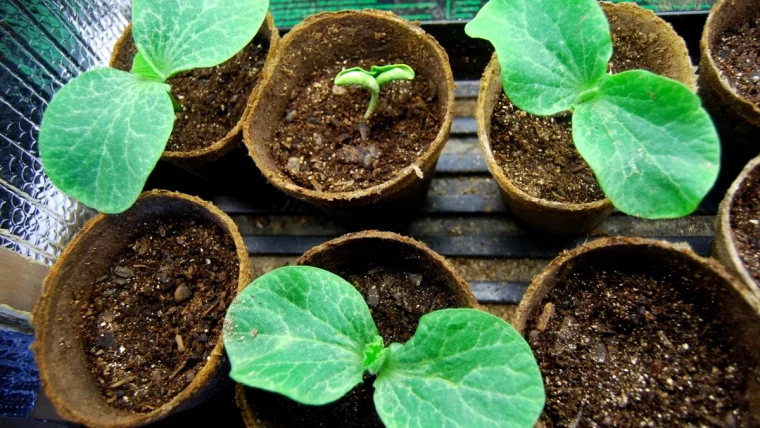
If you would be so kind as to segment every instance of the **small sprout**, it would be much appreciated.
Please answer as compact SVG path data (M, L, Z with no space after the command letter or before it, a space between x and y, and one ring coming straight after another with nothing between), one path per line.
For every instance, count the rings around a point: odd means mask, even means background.
M376 106L381 87L388 83L397 80L414 80L415 74L412 68L404 64L392 64L394 65L378 66L373 65L369 71L356 67L341 71L336 77L334 81L335 85L341 86L354 85L360 86L370 91L371 97L369 105L365 113L364 118L369 119Z
M234 327L224 330L223 339L231 365L230 377L244 385L278 393L306 405L323 405L339 399L361 382L365 373L376 375L374 382L374 403L378 414L386 427L495 426L533 427L546 403L543 383L537 363L527 343L509 324L497 317L475 309L446 309L427 314L421 318L415 335L404 344L393 343L386 347L362 295L351 284L334 274L314 267L290 266L274 270L256 279L233 300L224 323ZM255 306L247 296L257 295ZM249 334L251 327L257 334Z

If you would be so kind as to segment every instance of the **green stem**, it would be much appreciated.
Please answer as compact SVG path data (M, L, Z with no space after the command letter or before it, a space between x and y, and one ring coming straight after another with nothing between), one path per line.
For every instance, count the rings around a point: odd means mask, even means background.
M375 108L378 100L379 92L371 91L371 97L369 105L367 110L364 116L365 119L369 119Z
M182 106L179 102L170 91L169 94L172 102L175 113L177 112L181 112L184 110Z

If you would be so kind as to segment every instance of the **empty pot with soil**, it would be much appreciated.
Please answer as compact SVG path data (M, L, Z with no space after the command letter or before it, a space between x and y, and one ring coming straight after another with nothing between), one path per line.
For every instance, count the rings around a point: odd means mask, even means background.
M453 269L444 258L417 241L390 232L364 231L343 236L311 249L297 260L295 264L319 267L337 274L351 283L360 291L370 309L371 314L386 345L392 342L404 343L415 333L420 317L436 310L457 307L477 307L477 303L468 285ZM358 385L340 400L324 406L305 406L278 394L237 385L237 399L247 427L294 426L384 427L374 408L372 383L367 374L364 383Z
M99 215L88 222L69 245L45 278L44 291L34 310L33 319L36 337L33 347L46 393L61 416L71 421L89 426L122 427L146 424L196 405L215 392L227 379L229 366L224 355L221 328L227 307L237 292L248 284L252 275L245 246L235 224L222 212L212 205L195 197L164 191L153 191L142 194L133 207L120 215Z
M531 345L544 378L547 398L542 420L549 426L755 426L760 422L760 303L717 262L697 256L689 248L651 240L607 237L561 254L532 281L518 309L514 323Z
M244 140L256 164L270 183L287 194L334 214L371 213L394 208L408 211L422 202L439 156L449 134L453 114L454 84L447 55L436 41L417 26L387 12L367 10L317 14L293 28L282 40L273 60L266 66L260 96L254 101L251 113L244 127ZM416 74L413 80L393 82L382 88L376 110L367 121L363 117L371 95L364 88L333 85L336 75L344 69L399 64L409 65Z
M719 208L716 226L716 232L713 251L716 257L733 273L739 278L753 294L760 298L760 156L750 162L731 186Z
M706 22L700 43L701 55L699 73L699 90L705 106L709 111L720 134L723 150L723 174L730 182L746 163L760 152L760 8L755 0L719 0L712 8Z
M536 116L522 111L510 102L502 88L500 67L495 54L482 76L477 110L478 136L487 166L499 185L504 201L516 217L527 226L547 233L570 234L587 232L599 225L613 210L612 204L605 197L591 169L575 148L571 128L571 113L567 112L547 117ZM696 77L684 42L667 23L649 11L630 3L600 3L610 25L614 54L607 69L613 74L633 69L644 69L679 81L696 92Z
M175 113L174 127L161 159L206 178L211 178L225 172L226 164L214 165L218 161L226 156L240 158L246 153L242 148L242 127L253 103L266 62L274 56L280 37L271 14L267 12L266 18L255 37L245 48L230 59L216 67L196 69L180 73L166 80L172 86L172 93L184 110ZM116 44L110 62L111 67L125 71L130 71L137 50L132 35L131 23Z

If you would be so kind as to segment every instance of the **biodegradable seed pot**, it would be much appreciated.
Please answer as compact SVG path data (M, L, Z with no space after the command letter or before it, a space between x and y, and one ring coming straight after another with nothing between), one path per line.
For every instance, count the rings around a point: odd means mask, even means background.
M716 233L714 241L713 253L727 268L745 284L749 291L760 298L760 156L750 162L731 186L720 206L716 223Z
M343 236L309 250L296 261L297 265L315 266L337 274L350 282L364 297L386 346L392 342L404 343L415 333L420 316L440 309L458 307L478 307L469 286L453 269L444 258L416 240L388 232L364 231ZM322 426L363 427L382 427L373 402L373 376L365 375L364 381L338 401L322 406L305 406L278 394L237 385L237 400L247 427Z
M266 18L254 39L241 51L229 60L215 67L196 69L179 74L166 81L173 87L173 93L184 109L175 113L175 125L161 159L205 178L214 178L226 165L215 169L213 163L228 155L238 157L245 154L244 149L238 152L237 148L242 148L242 128L244 120L251 108L265 63L272 58L279 42L280 36L271 14L267 12ZM131 23L116 43L109 65L115 69L130 71L137 50L132 35Z
M697 256L687 247L657 241L631 238L608 238L598 240L562 254L549 264L531 283L516 313L515 326L529 340L544 377L547 397L543 420L547 426L640 426L756 426L760 421L760 301L749 293L715 261Z
M760 11L756 0L719 0L712 8L705 25L700 44L699 90L706 107L715 120L723 142L725 174L730 182L747 161L760 153Z
M478 136L487 166L499 185L504 201L516 217L527 226L544 232L556 234L576 234L590 231L600 224L613 210L613 205L605 196L593 172L574 145L571 127L571 113L567 112L547 117L536 116L522 111L510 102L503 91L500 66L495 54L482 76L477 110ZM613 55L607 70L614 74L633 69L644 69L679 81L696 92L696 76L684 42L667 23L651 12L631 3L600 3L609 21L613 44Z
M273 59L265 68L260 96L256 98L243 130L245 143L256 164L268 181L288 195L305 201L333 214L349 214L361 211L366 214L377 214L379 210L402 208L404 213L421 204L431 179L436 163L449 134L453 113L454 83L447 55L436 41L417 26L387 12L366 10L316 14L295 27L283 38ZM384 86L371 116L364 118L371 93L361 87L335 85L336 75L344 69L381 67L395 64L403 64L413 69L415 76L411 81L395 81Z
M35 308L33 316L36 338L33 348L45 391L60 415L69 421L93 427L124 427L147 424L198 404L228 382L229 365L224 355L221 328L226 309L233 298L252 278L247 251L236 226L229 217L211 204L195 197L164 191L145 192L130 210L118 215L99 215L88 222L69 245L46 277L42 295Z

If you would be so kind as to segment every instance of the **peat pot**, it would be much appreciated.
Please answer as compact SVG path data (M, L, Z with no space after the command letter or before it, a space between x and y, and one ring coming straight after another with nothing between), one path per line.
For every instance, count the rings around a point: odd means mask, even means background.
M33 348L45 392L60 415L71 422L94 427L125 427L147 424L198 404L209 397L228 381L229 365L224 355L221 328L226 308L237 293L250 282L252 275L245 246L236 226L229 217L211 204L194 197L166 191L144 192L130 209L119 215L98 215L85 224L65 250L45 279L43 292L32 314L36 336Z
M254 102L260 84L264 66L274 56L280 37L271 14L267 12L266 17L254 39L240 52L224 63L216 67L196 69L178 74L167 81L172 87L172 92L183 106L184 111L177 113L172 134L161 159L204 178L211 179L229 175L229 167L244 168L251 164L240 160L246 156L242 143L242 126ZM115 45L109 66L129 72L137 49L132 38L132 27L130 23Z
M580 425L649 426L757 426L760 422L760 302L715 260L699 257L686 246L651 240L621 237L600 239L559 255L532 281L515 315L515 327L525 336L534 352L544 379L547 398L542 421L548 426Z
M413 335L420 317L432 311L453 307L479 307L469 286L453 269L445 259L418 241L389 232L365 231L339 237L309 250L297 260L295 264L314 266L336 273L353 284L364 297L386 346L392 342L404 343ZM333 426L348 427L384 427L374 408L372 382L365 376L365 381L339 400L324 406L304 406L279 395L238 385L236 394L247 427Z
M510 103L503 92L500 67L494 54L482 77L476 115L479 141L489 170L499 185L504 201L518 220L527 226L550 234L581 234L594 229L612 212L613 206L604 196L593 173L572 144L569 112L543 118L522 112ZM632 3L603 3L602 7L609 20L613 43L612 72L617 73L631 69L642 68L680 81L696 92L696 76L684 42L675 32L671 26L653 13Z
M341 215L387 216L389 212L396 216L413 213L423 202L439 156L448 137L452 121L454 102L454 83L447 55L438 43L418 26L387 12L366 10L316 14L308 18L284 36L273 59L265 69L260 96L255 99L243 130L245 143L258 168L270 183L289 196L305 201L330 214ZM368 121L363 118L371 94L364 88L334 86L333 79L343 69L359 67L369 70L372 65L384 65L404 62L416 72L415 80L391 82L381 88L377 107Z

